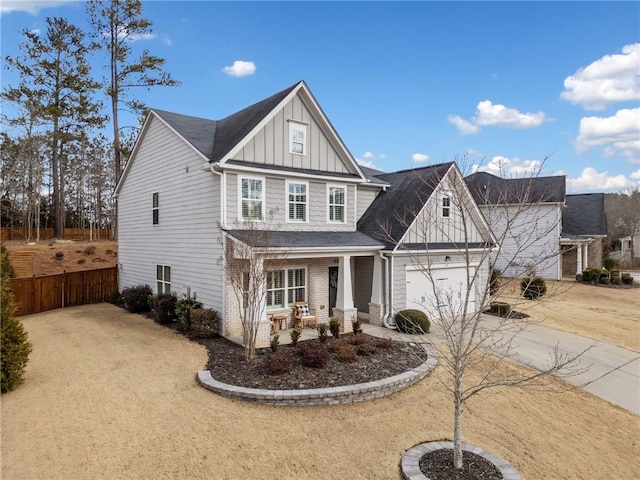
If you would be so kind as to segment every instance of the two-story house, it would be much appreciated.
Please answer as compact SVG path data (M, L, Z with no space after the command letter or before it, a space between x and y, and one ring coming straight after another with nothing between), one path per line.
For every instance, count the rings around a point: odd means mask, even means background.
M461 190L471 220L465 239L458 226L463 220L454 208L453 187L465 183L454 162L388 174L363 168L356 161L303 81L221 120L209 120L154 109L149 112L117 188L120 288L141 284L153 285L154 291L197 294L197 299L220 313L223 334L228 337L242 336L240 308L225 271L229 248L235 244L267 253L263 259L267 292L256 346L269 345L269 314L290 314L293 303L304 299L314 309L320 323L332 316L340 318L348 332L355 317L379 325L389 325L394 312L411 306L428 311L429 292L452 285L481 299L489 269L481 259L492 240L490 231L466 187ZM472 285L463 281L465 265L455 245L470 240L474 278L483 278ZM423 266L438 272L438 285L429 284ZM268 229L268 236L254 234L256 230ZM483 299L472 308L482 308Z

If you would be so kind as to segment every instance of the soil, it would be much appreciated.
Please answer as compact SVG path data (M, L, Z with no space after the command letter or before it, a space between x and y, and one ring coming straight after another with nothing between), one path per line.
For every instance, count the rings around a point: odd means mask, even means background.
M500 471L488 460L474 453L463 451L463 467L459 470L454 468L453 459L453 449L439 449L425 454L420 460L419 464L421 472L425 474L430 480L501 480L503 477Z

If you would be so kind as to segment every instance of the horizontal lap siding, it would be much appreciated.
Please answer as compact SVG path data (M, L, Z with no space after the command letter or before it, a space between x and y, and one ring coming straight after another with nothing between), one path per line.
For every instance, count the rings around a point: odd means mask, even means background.
M219 218L220 181L218 176L200 168L205 159L198 155L155 117L144 136L119 194L118 237L119 243L120 287L146 283L156 292L156 264L171 265L171 290L180 295L190 288L206 306L222 310L222 281L219 262L222 255L221 236L218 226ZM159 193L159 225L152 225L152 195L155 191Z

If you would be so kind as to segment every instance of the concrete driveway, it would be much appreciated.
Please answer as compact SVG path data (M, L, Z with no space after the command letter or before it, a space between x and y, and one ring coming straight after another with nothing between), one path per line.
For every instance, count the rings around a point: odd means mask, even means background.
M588 349L581 357L577 367L590 367L576 375L561 378L568 382L640 416L640 354L614 345L546 327L531 325L524 331L517 333L511 351L507 356L513 360L539 370L546 369L556 347L561 355L574 356ZM439 337L438 325L433 325L434 341ZM485 316L484 322L495 323L494 317Z

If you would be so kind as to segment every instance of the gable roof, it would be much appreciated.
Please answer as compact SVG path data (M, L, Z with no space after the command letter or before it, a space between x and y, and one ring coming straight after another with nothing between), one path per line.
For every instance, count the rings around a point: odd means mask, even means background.
M155 109L151 110L161 118L172 128L206 157L212 163L222 160L226 154L244 138L283 100L303 82L299 82L265 99L220 120L211 120L190 116Z
M563 213L562 220L562 236L580 236L607 235L605 207L605 193L593 193L589 194L566 195L566 208Z
M494 205L524 203L563 203L565 199L565 176L556 176L521 178L505 179L486 172L477 172L464 177L477 205Z
M357 223L357 229L368 236L381 241L388 247L395 247L430 197L439 183L454 164L453 162L449 162L416 169L412 169L389 173L379 174L375 177L391 186L379 193Z

